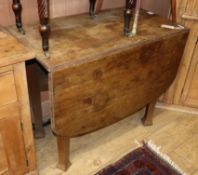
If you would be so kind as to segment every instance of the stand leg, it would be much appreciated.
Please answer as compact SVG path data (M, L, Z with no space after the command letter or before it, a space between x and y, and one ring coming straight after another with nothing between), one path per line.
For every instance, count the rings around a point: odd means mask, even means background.
M89 13L92 18L94 18L96 14L98 14L100 11L102 7L103 1L104 0L90 0L90 8Z
M65 137L63 137L57 136L58 153L58 163L57 167L62 170L65 171L67 170L70 165L69 156L69 138Z
M176 19L176 0L171 0L171 7L172 19L172 23L175 24L176 24L177 20Z
M89 0L90 4L89 13L92 18L96 17L95 16L95 8L96 0Z
M41 100L40 93L39 79L37 69L38 64L34 62L27 65L27 76L28 86L30 101L31 106L34 120L35 126L35 130L34 134L36 138L41 138L45 136L45 135L42 118Z
M41 34L42 40L42 47L44 52L48 57L49 45L49 36L50 32L49 17L49 0L37 0L38 4L39 17L40 21L40 25L39 29Z
M135 5L136 4L136 0L126 0L126 8L124 12L124 32L125 36L130 36L131 34L130 24L132 16L132 9Z
M22 12L22 6L20 0L13 0L12 8L14 12L15 16L16 24L17 28L20 33L25 34L25 32L22 26L21 14Z
M155 107L156 101L149 103L146 107L145 115L142 120L144 125L146 126L150 126L153 125L153 115Z

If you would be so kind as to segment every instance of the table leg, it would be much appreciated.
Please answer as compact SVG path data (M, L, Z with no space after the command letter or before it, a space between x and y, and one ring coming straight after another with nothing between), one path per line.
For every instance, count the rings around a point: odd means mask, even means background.
M57 136L57 140L58 152L58 163L57 167L62 170L65 171L67 170L71 163L70 164L69 155L69 151L70 141L68 137L65 137Z
M146 107L145 115L142 120L144 125L147 126L151 126L153 123L153 115L155 107L156 101L152 101L154 102L149 103Z
M31 63L27 64L26 68L27 72L27 76L28 86L30 102L32 110L35 126L35 130L34 134L36 138L41 138L45 136L45 133L43 125L42 116L41 100L40 93L40 87L39 82L38 71L37 73L38 66L36 62Z
M21 20L22 6L20 0L13 0L12 8L14 12L15 16L16 24L17 28L20 33L25 34L25 32L22 26L22 18Z
M49 0L37 0L38 5L39 17L40 21L40 25L39 29L41 34L42 40L42 46L43 50L48 57L49 43L50 26L49 23Z
M130 25L133 11L132 10L135 5L136 1L137 0L126 0L126 8L124 12L124 33L126 36L130 36L131 34L131 32Z

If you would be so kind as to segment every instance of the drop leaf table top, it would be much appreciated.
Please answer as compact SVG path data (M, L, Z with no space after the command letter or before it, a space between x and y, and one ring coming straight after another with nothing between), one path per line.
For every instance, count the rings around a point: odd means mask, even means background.
M88 60L99 59L99 57L103 56L108 53L118 51L128 47L134 47L142 45L155 41L163 39L165 37L176 35L182 32L187 32L187 29L181 30L172 30L160 28L160 24L172 24L172 22L164 18L157 15L148 15L145 11L141 11L140 19L138 29L138 34L134 37L129 38L124 36L123 31L123 9L116 9L114 10L108 10L103 12L93 20L86 14L54 19L51 21L52 31L50 38L50 44L53 49L50 50L50 57L48 60L42 52L42 48L40 46L40 35L37 30L38 24L29 25L25 26L26 30L26 34L25 36L18 34L14 27L9 29L15 36L19 38L27 45L33 48L37 53L37 58L40 63L49 71L53 71L65 67L69 67L73 65L81 64L88 61Z

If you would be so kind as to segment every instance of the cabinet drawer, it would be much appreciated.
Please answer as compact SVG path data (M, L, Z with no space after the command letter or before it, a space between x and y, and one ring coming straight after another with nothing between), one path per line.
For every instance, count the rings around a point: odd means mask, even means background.
M8 72L0 73L0 106L1 106L17 101L16 89L15 84L14 78L13 71L6 71Z

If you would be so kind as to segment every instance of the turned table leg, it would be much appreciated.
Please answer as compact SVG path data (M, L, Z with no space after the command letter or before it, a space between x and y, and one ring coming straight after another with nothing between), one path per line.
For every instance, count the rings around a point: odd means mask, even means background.
M13 0L12 8L14 12L16 21L16 25L19 32L23 34L25 34L25 32L22 26L21 14L22 12L22 6L20 0Z
M38 4L39 17L40 21L40 25L39 29L41 34L42 40L42 47L44 52L48 57L49 43L50 26L49 23L49 0L37 0Z
M70 138L66 137L57 136L58 153L58 163L57 167L62 170L65 171L67 170L70 165L69 154L70 139L69 141Z
M146 107L145 115L142 120L144 125L147 126L151 126L153 123L153 115L155 107L156 101L149 103Z

